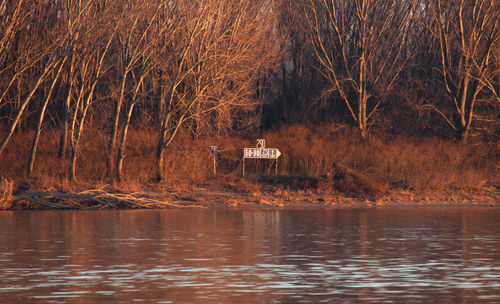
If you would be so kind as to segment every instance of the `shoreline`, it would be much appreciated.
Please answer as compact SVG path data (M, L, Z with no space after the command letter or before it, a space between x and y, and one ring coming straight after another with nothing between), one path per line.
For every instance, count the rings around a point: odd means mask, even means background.
M312 190L289 190L281 187L273 186L264 189L226 189L209 185L190 185L186 187L159 185L154 186L149 189L131 190L126 191L109 185L98 189L87 189L76 191L45 189L26 189L13 191L11 198L0 200L1 210L55 210L60 209L83 210L114 209L118 210L137 209L167 209L200 208L257 209L261 208L268 209L355 208L414 207L500 207L500 190L492 187L474 191L459 190L455 191L439 191L420 193L401 189L388 190L385 194L374 197L355 197L336 192L324 193Z
M267 131L261 136L281 151L278 176L271 167L272 163L263 161L247 161L247 176L242 176L242 147L253 146L252 137L232 133L216 141L224 143L215 159L208 149L216 140L208 137L192 138L189 133L179 137L176 146L180 149L172 149L163 160L165 167L160 182L156 173L155 138L145 130L131 130L131 144L127 149L124 171L120 179L108 168L106 132L101 128L88 129L88 144L82 145L75 178L68 176L69 155L58 158L58 134L45 133L35 170L31 175L26 172L25 159L30 148L30 139L33 134L22 132L17 143L6 150L0 162L0 209L95 209L104 208L121 209L144 208L228 207L305 208L348 208L398 206L487 206L500 204L500 177L498 167L500 145L483 143L464 145L450 140L417 136L403 137L382 133L363 139L347 126L330 125L311 127L299 125L282 127ZM218 174L213 173L215 160ZM188 151L181 147L190 147Z

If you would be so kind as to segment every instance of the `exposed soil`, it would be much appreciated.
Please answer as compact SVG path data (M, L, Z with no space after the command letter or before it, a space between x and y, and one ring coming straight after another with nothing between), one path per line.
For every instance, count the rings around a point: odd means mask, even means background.
M285 176L256 176L243 178L234 176L220 176L212 178L202 184L182 184L170 185L152 182L147 185L142 185L141 189L129 189L125 191L123 187L110 185L102 186L97 189L66 190L61 188L38 189L24 185L16 188L9 198L5 197L0 201L1 209L14 210L78 209L114 209L205 208L339 208L443 206L500 206L500 190L495 187L485 187L481 189L418 193L410 190L394 189L383 183L353 172L343 171L341 176L337 173L330 176L315 177Z

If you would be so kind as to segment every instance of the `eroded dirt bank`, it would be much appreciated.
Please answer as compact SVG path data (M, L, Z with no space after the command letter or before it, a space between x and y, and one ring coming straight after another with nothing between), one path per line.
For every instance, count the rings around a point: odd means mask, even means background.
M171 184L153 183L132 188L109 184L103 184L93 188L88 185L74 186L70 188L59 186L45 188L34 185L24 185L16 187L4 183L0 205L3 210L85 209L125 209L192 208L353 208L376 207L476 206L500 207L500 190L494 187L486 187L482 189L432 192L419 193L414 191L402 189L393 189L382 183L366 180L360 182L357 178L337 180L327 177L318 178L300 177L266 177L243 179L232 177L223 177L215 178L204 184Z

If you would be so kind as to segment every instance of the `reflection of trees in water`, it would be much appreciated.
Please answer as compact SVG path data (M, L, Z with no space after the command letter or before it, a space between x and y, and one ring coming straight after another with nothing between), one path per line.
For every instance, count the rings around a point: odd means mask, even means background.
M247 241L245 245L246 256L251 260L260 255L264 254L273 258L268 260L269 262L278 264L280 263L281 235L281 212L276 210L270 210L268 211L243 211L243 232Z
M498 222L493 209L423 209L281 210L191 210L74 212L0 213L1 266L18 270L9 276L9 283L33 288L21 293L23 297L44 294L89 292L78 296L73 303L85 303L111 299L98 293L104 291L114 292L113 299L127 301L140 298L150 302L160 299L175 299L180 302L199 302L200 297L214 296L205 303L264 302L271 300L293 302L292 295L313 301L326 299L312 294L337 291L342 299L357 302L369 302L375 299L394 299L394 293L399 292L410 299L436 299L441 302L479 301L481 296L496 295L492 288L499 277L489 269L500 267L498 257ZM479 284L477 288L461 287L468 283ZM0 268L0 281L5 277L5 268ZM34 288L42 282L57 284ZM289 284L286 290L281 284Z

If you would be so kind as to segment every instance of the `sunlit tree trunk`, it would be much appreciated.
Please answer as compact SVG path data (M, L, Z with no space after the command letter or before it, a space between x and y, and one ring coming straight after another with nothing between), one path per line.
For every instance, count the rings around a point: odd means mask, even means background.
M310 40L315 54L315 58L319 63L319 71L328 83L323 96L330 97L334 92L345 105L349 114L358 127L363 137L367 136L369 120L392 89L410 55L406 53L407 35L415 13L416 0L400 1L370 0L306 0L304 8ZM368 103L373 100L372 104Z
M109 152L107 164L109 175L113 176L114 169L113 164L121 163L121 160L117 160L116 144L118 136L120 118L123 106L128 94L127 91L127 84L130 74L139 62L142 57L143 59L153 46L160 33L151 34L152 28L160 10L166 4L160 0L154 7L150 8L147 2L142 3L128 9L128 13L124 17L130 17L132 21L131 24L124 22L122 27L125 32L124 37L119 36L121 49L120 64L121 79L119 96L115 106L112 129L108 150ZM139 21L147 21L146 25L143 28L138 25ZM135 104L128 109L134 108ZM158 35L155 37L150 37L153 35ZM121 175L121 172L116 173Z
M440 60L440 66L436 68L439 72L445 92L453 108L451 118L446 114L446 109L440 109L432 104L428 105L443 117L456 132L458 138L464 143L468 141L472 124L475 118L475 108L478 95L482 93L489 95L500 103L500 99L493 83L500 73L491 58L500 37L500 4L494 0L456 0L444 2L440 0L430 0L430 13L434 23L428 27L439 47L436 52Z
M95 49L87 49L81 64L80 76L81 86L72 121L72 125L70 135L71 152L69 174L69 180L75 180L76 176L76 164L81 136L87 115L88 110L93 100L94 93L96 86L105 72L106 71L105 60L114 37L115 37L119 23L118 21L115 26L111 31L107 31L103 33L103 37L107 40L105 45L100 45ZM76 127L76 123L78 123L77 129Z
M15 129L19 122L22 115L28 104L31 100L34 94L40 85L47 74L53 67L53 62L51 61L46 64L43 70L38 77L30 90L29 94L24 99L20 106L17 110L14 118L11 122L7 131L3 138L2 142L0 144L0 156L1 156Z
M60 63L56 73L52 81L52 83L43 103L42 107L40 111L37 127L33 141L27 169L28 176L32 176L34 166L36 153L40 134L41 132L42 125L45 115L46 109L52 95L52 93L61 73L63 67L67 57L64 57Z
M122 177L123 162L125 155L126 144L128 133L129 128L133 112L136 105L139 100L137 96L144 79L147 75L147 71L141 75L141 76L137 84L133 94L132 101L129 106L126 116L122 131L120 143L118 147L118 151L116 163L116 176L119 181L121 181Z
M73 94L73 87L75 86L74 81L74 74L75 56L72 54L70 54L71 57L67 81L66 86L67 84L67 90L66 97L62 105L63 114L62 118L61 133L59 142L58 155L59 160L63 157L66 150L67 144L68 135L70 123L69 121L70 117L70 112L71 102Z

